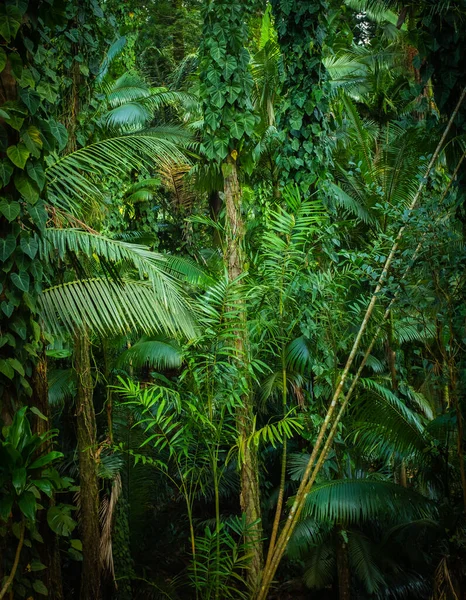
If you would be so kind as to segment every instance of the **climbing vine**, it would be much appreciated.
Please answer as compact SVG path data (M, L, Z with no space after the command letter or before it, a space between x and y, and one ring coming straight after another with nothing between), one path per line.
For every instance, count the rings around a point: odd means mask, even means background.
M207 159L221 163L230 154L239 161L243 168L249 169L252 165L248 145L252 137L257 120L251 100L253 81L249 69L249 53L247 49L247 22L252 3L234 3L223 0L214 2L205 2L203 10L204 25L202 41L200 49L200 94L202 101L205 125L202 149Z
M325 48L328 43L329 25L327 19L329 8L329 0L271 0L282 55L281 78L283 101L277 117L277 126L280 132L282 146L277 160L283 183L294 181L307 190L321 180L325 180L328 175L328 167L331 161L331 146L329 142L329 124L326 116L329 110L328 78L322 63L322 58Z
M23 398L32 395L31 380L33 365L41 346L41 329L37 318L36 297L40 290L44 273L43 265L37 259L39 237L47 222L47 213L44 198L46 182L45 171L47 158L63 150L67 140L67 132L62 124L51 117L49 107L56 102L58 94L58 76L50 67L50 60L45 65L45 57L54 53L52 39L57 30L65 28L66 20L62 5L32 4L28 9L28 3L8 1L1 7L0 32L2 43L0 49L0 74L2 85L2 95L0 109L0 178L2 185L0 200L0 262L2 266L0 277L0 293L1 323L0 393L6 401L6 410L13 410L15 404Z

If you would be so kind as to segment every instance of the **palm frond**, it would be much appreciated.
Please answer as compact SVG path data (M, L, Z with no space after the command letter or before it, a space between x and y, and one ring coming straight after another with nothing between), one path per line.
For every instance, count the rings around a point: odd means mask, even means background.
M83 202L103 201L105 196L101 186L102 179L109 176L118 177L125 175L132 169L140 169L157 167L175 162L186 164L187 159L181 148L186 148L191 144L192 138L184 129L174 126L163 126L125 135L121 135L96 142L63 157L46 169L48 201L74 214L79 213Z
M303 516L313 518L319 521L331 521L335 523L349 524L364 521L382 516L393 516L410 518L414 517L418 518L427 517L435 513L435 506L424 497L409 489L393 483L369 478L363 479L342 479L321 483L314 486L309 493L304 507Z
M142 338L119 356L115 366L120 367L130 365L135 368L141 368L147 366L163 369L179 368L182 364L182 356L180 348L174 342L170 342L165 339L154 339Z
M353 571L363 584L369 594L375 594L384 583L384 576L380 569L374 561L374 544L365 536L361 532L351 531L348 534L348 551L350 563Z
M150 334L167 333L176 335L181 332L189 338L195 337L196 331L194 323L182 298L175 293L169 293L163 288L158 292L150 282L136 281L124 281L117 283L104 278L80 280L44 289L38 298L40 312L47 329L60 337L64 327L70 333L77 328L89 327L103 335L125 333L135 330Z

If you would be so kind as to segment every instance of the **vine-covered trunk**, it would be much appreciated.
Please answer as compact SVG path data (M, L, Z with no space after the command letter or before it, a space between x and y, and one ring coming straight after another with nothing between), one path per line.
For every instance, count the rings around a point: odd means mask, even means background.
M263 564L262 536L257 448L253 445L248 445L247 441L252 432L253 420L253 408L251 395L247 392L242 396L243 406L237 410L237 426L243 452L240 476L240 501L241 509L245 514L249 527L246 541L251 551L251 564L247 574L249 586L253 591L257 589ZM242 246L244 234L244 229L241 212L241 193L235 160L229 156L225 170L224 189L227 222L225 259L228 269L229 280L233 281L239 277L243 271L243 261ZM235 341L235 346L238 362L245 364L247 353L247 344L245 324L246 320L245 307L242 301L240 306L236 306L238 313L239 325Z
M101 596L100 584L101 572L100 546L99 505L99 490L98 485L97 462L96 422L93 401L93 390L90 360L90 345L87 331L79 331L75 333L74 344L74 365L77 377L76 414L80 480L80 513L81 535L83 551L80 600L100 600Z

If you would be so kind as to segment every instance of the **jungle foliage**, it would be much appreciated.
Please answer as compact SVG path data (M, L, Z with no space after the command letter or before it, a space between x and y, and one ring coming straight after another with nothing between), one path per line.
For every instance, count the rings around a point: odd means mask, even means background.
M4 0L0 14L0 599L201 600L288 598L458 600L466 595L466 467L465 463L466 317L465 163L466 131L466 0L37 0Z

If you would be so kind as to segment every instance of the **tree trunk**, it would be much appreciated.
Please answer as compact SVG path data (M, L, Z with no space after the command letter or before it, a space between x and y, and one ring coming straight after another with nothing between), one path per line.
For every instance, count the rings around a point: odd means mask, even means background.
M262 534L257 449L253 444L249 446L246 442L252 432L253 418L253 407L251 394L247 392L243 395L243 406L237 410L237 426L244 454L241 465L240 480L240 501L241 509L245 514L248 525L254 524L249 529L246 541L251 549L251 563L247 575L248 583L253 593L257 589L263 564ZM227 222L226 229L225 260L230 281L237 279L243 271L243 263L242 246L244 235L244 229L241 212L241 191L239 186L236 162L229 156L224 181L224 190ZM239 311L239 326L235 341L236 355L241 367L245 365L247 355L246 322L246 316L244 302L239 306L234 307Z
M44 583L48 590L48 598L51 600L63 600L63 587L58 537L50 528L47 523L45 511L40 511L38 525L39 531L45 543L38 545L41 562L48 568L42 573ZM32 380L33 393L31 405L39 409L47 420L35 416L33 427L34 433L41 434L48 432L51 428L48 395L47 361L44 341L42 351L35 365ZM53 496L50 501L51 505L55 504Z
M173 56L176 62L178 63L182 61L185 55L185 50L184 33L182 20L183 14L182 0L172 0L173 14L173 23L172 27L173 45Z
M87 331L79 331L75 334L74 365L77 375L76 417L77 421L77 436L79 460L80 488L81 535L83 551L80 600L100 600L101 596L100 582L101 572L100 549L99 496L97 465L96 421L93 400L93 387L91 375L90 354L90 345Z
M338 527L336 538L336 550L337 568L338 578L339 600L351 600L351 575L349 566L348 551L347 544L342 534L342 529Z

